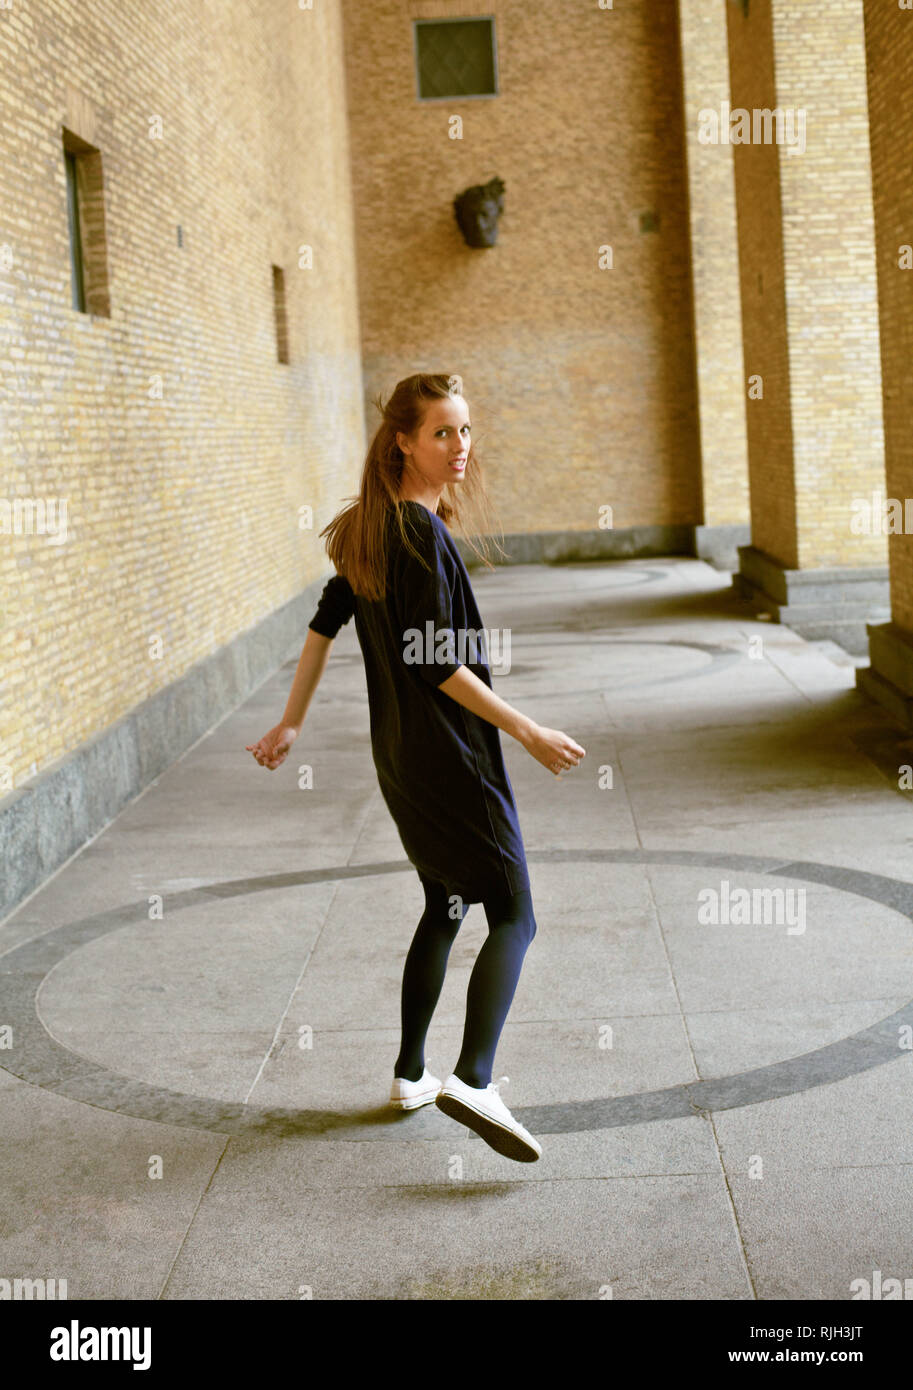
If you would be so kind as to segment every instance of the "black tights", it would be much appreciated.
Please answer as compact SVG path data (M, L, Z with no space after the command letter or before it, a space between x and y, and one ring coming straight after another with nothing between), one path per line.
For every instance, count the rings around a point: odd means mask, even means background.
M525 953L536 932L530 889L483 901L489 931L474 965L468 986L466 1018L461 1053L452 1072L469 1087L484 1088L491 1082L495 1051L515 993ZM403 977L401 1010L402 1030L401 1047L393 1075L415 1081L423 1075L425 1037L443 985L450 950L468 909L458 898L452 907L446 886L419 873L427 902L407 955Z

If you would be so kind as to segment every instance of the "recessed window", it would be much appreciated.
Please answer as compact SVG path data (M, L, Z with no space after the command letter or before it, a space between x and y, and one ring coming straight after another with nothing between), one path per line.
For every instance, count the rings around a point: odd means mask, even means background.
M497 94L494 17L475 17L467 19L414 21L418 97L423 100L447 98L492 96Z
M275 324L277 348L277 360L281 363L289 363L289 352L287 314L284 272L280 266L272 265L272 272Z
M72 308L85 313L85 290L82 261L82 238L79 215L79 203L77 187L76 155L64 150L66 173L70 260L71 270Z
M77 311L103 317L110 316L102 161L101 152L64 128L63 133L63 151L65 164L72 307Z

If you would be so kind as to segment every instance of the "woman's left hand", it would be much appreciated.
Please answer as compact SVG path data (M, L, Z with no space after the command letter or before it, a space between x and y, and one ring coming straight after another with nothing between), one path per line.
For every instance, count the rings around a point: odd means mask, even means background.
M278 768L285 759L300 730L293 726L279 724L274 727L254 745L246 745L247 751L251 751L257 762L270 770Z

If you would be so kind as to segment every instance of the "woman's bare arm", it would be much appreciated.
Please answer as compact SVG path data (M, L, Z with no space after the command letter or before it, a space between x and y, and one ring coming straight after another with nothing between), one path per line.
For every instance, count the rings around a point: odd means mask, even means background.
M261 766L274 770L282 764L301 729L314 693L326 667L334 639L326 637L309 628L283 716L279 723L255 744L245 746Z
M565 767L577 765L586 752L583 748L563 732L540 726L504 701L499 697L464 664L443 682L437 688L474 713L515 738L533 757L557 776Z
M334 639L326 637L309 628L304 646L301 653L285 711L280 722L283 726L296 728L300 731L313 695L321 679L327 664Z

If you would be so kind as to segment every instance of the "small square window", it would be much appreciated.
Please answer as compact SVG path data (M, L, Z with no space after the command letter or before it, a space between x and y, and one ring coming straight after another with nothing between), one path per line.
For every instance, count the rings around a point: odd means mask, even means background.
M473 18L469 19L414 21L418 95L423 100L459 97L497 96L494 17Z

